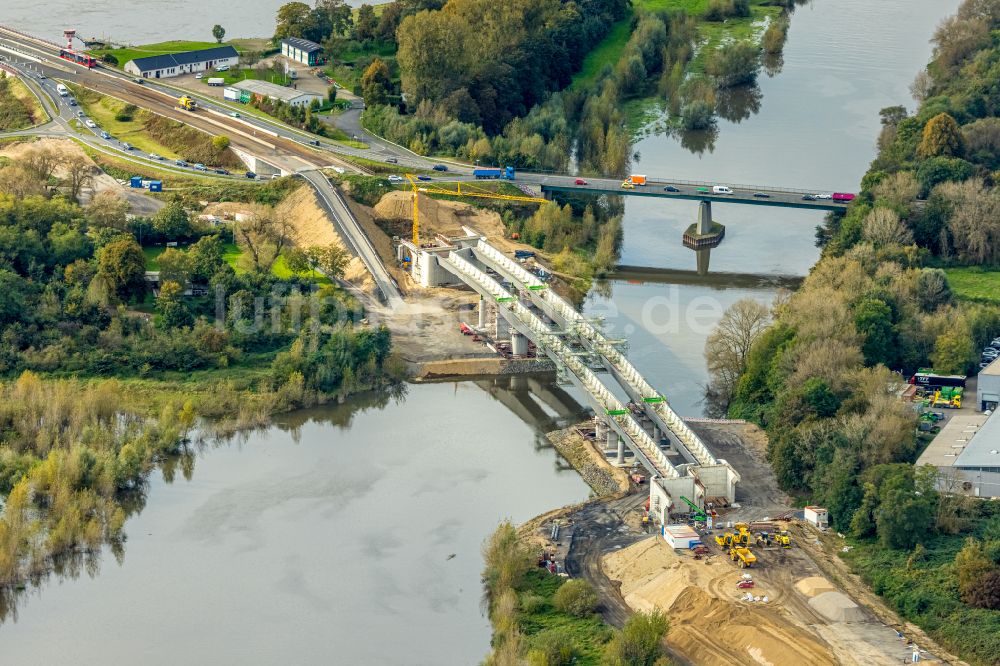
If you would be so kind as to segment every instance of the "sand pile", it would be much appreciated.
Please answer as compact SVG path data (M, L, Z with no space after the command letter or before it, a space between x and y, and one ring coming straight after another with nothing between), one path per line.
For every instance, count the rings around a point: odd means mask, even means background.
M838 589L825 578L818 576L814 576L801 579L795 583L795 589L805 596L811 598L829 592L835 591Z
M295 231L295 243L300 247L321 246L334 244L344 248L344 242L335 229L332 222L319 204L314 190L309 187L300 187L275 207L275 215L288 221ZM353 255L344 274L345 279L366 289L372 289L374 284L361 259Z
M442 234L450 236L464 235L462 225L470 226L491 238L503 237L504 228L498 213L477 208L463 203L433 199L423 195L418 195L418 202L422 237L428 237L435 234ZM394 191L385 194L374 208L377 217L387 220L412 220L412 192Z
M804 630L791 624L782 616L777 604L751 604L737 600L740 595L735 586L742 573L721 560L711 565L675 553L657 536L605 556L603 565L608 577L621 582L621 593L628 605L638 611L648 611L658 607L670 618L669 645L690 662L702 666L727 666L731 664L758 664L774 666L833 665L837 663L829 650ZM764 596L768 592L759 584L753 594Z
M863 621L867 619L864 610L848 597L842 593L835 591L821 593L808 601L810 605L829 620L837 622L852 622Z
M791 625L775 611L765 607L741 605L712 597L697 587L687 587L677 598L669 613L670 627L667 638L669 644L692 662L701 666L710 666L736 663L775 666L828 665L833 666L837 663L828 649L803 630Z

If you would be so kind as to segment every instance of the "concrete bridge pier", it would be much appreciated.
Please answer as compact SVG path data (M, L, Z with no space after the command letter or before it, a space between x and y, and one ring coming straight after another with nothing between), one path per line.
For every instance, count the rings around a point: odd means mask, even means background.
M623 466L625 463L625 445L624 438L618 436L617 447L617 457L616 461L619 466Z
M480 331L485 329L487 322L487 302L485 298L481 297L480 296L478 310L478 328Z
M516 331L511 331L511 353L515 356L526 356L528 352L528 338Z
M510 326L506 319L501 315L498 308L495 326L494 337L495 340L504 340L508 339L510 328Z
M711 201L700 201L696 226L696 233L701 236L712 233L712 216Z

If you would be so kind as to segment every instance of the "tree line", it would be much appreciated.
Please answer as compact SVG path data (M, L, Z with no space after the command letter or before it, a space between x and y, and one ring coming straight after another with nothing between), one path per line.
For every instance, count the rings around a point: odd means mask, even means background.
M824 254L796 293L778 298L772 308L742 301L729 311L706 345L713 391L731 416L756 421L768 431L768 458L782 488L806 500L827 506L834 528L854 539L858 552L848 558L898 610L977 663L992 663L996 655L1000 604L991 590L1000 567L996 511L990 504L966 497L933 467L913 468L926 439L918 438L916 413L897 396L905 385L894 369L906 376L921 367L963 375L976 369L976 350L1000 333L1000 307L957 301L940 266L946 261L983 265L995 261L993 152L986 128L996 121L988 70L1000 51L1000 41L986 33L1000 26L1000 1L966 0L954 18L945 21L935 36L935 58L914 87L922 103L912 117L901 106L883 109L879 151L846 215L829 217L816 234Z

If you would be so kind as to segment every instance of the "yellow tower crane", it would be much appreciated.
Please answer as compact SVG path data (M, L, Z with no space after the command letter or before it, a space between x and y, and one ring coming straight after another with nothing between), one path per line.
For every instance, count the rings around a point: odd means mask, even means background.
M426 184L418 183L416 175L405 174L412 187L413 195L413 203L412 242L419 248L419 216L418 197L419 193L461 197L470 197L499 200L535 203L544 203L548 200L543 198L524 195L510 195L482 189L471 183L465 183L464 189L462 182L456 181L454 190L448 189L438 184Z

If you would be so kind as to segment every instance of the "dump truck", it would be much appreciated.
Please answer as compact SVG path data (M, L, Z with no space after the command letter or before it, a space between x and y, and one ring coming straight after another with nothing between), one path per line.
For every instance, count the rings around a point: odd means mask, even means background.
M197 108L197 104L194 99L185 95L178 98L177 104L177 108L182 110L193 111Z
M748 548L735 546L730 549L729 554L732 561L737 562L740 568L750 568L756 563L757 558Z

